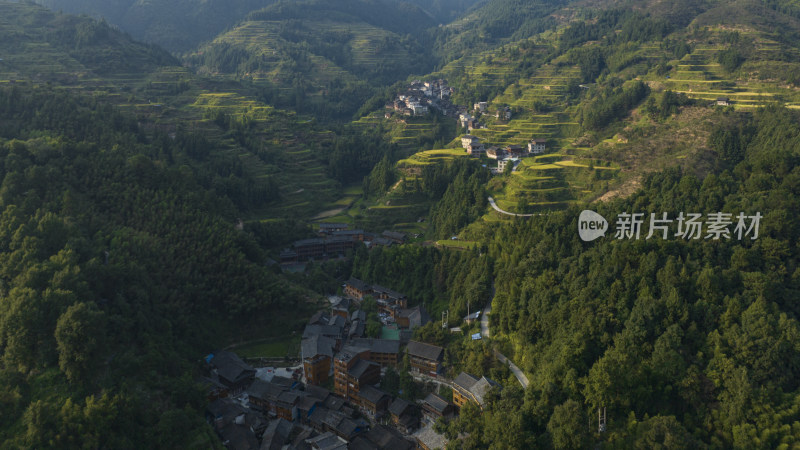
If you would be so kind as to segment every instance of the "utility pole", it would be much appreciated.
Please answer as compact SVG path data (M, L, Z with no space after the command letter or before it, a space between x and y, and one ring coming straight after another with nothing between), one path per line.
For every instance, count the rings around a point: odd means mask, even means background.
M606 407L605 407L600 408L599 406L598 411L598 433L602 433L606 431L607 418L606 413Z

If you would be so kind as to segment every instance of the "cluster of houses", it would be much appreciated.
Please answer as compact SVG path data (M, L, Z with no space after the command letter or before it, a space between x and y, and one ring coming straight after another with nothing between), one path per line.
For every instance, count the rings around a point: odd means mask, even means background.
M448 101L454 90L446 81L439 79L437 80L424 82L416 80L411 83L404 92L398 94L395 99L385 105L386 109L391 111L385 112L385 118L391 118L392 112L408 116L416 116L428 114L432 109L437 110L441 113L447 115L458 115L458 110Z
M511 159L518 159L524 157L544 153L546 149L546 139L537 138L529 141L526 147L518 145L509 145L503 148L493 146L486 149L478 137L469 134L461 136L461 142L462 146L469 155L479 157L484 155L490 159L501 161Z
M462 111L459 115L458 121L460 126L469 130L486 128L486 125L478 121L478 117L487 113L489 102L482 101L474 104L472 109L474 116L466 111ZM498 119L507 121L511 119L512 115L511 109L507 106L501 106L494 112L494 117Z
M406 239L406 233L386 230L380 236L360 229L349 229L349 224L335 223L320 223L318 231L318 237L295 241L290 248L283 249L280 254L280 260L282 264L291 264L313 260L324 260L339 257L345 255L347 251L353 249L357 242L364 242L368 247L377 246L390 246L396 244L403 244Z
M337 298L329 311L318 311L306 324L301 345L303 370L292 377L268 376L252 367L230 351L216 352L205 357L205 379L210 403L205 416L228 449L381 449L444 448L447 440L429 426L441 417L450 418L468 401L483 407L485 393L498 383L462 372L453 382L441 379L445 348L409 339L411 333L403 333L404 339L364 337L365 314L358 302L368 295L374 296L383 312L410 319L402 325L406 332L430 320L422 308L407 308L408 299L404 295L376 285L368 285L352 278L346 285L347 297ZM407 355L411 373L437 378L454 389L452 403L433 392L418 403L396 398L381 389L381 382L387 368L400 366L403 355ZM333 392L322 385L332 386Z
M399 428L370 422L363 414L362 405L367 403L376 407L375 403L383 406L389 398L371 386L362 387L362 404L356 404L321 387L276 375L266 379L255 377L255 370L230 352L219 352L207 362L210 371L231 374L239 372L235 390L240 390L240 395L234 397L231 390L225 395L213 399L206 408L206 419L214 428L226 448L233 450L276 450L285 448L338 450L351 449L379 449L388 448L402 450L417 448L417 443ZM393 421L415 425L415 421L407 419L414 413L409 403L399 399L393 401L387 409Z

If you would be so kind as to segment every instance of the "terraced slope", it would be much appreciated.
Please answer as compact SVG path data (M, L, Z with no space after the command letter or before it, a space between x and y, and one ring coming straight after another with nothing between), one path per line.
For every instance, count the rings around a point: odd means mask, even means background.
M59 88L86 93L136 114L143 129L173 136L180 129L199 132L211 142L215 155L239 160L245 178L252 181L256 190L267 185L277 185L281 199L261 201L268 206L249 211L245 219L258 219L269 216L311 217L335 201L340 191L339 183L328 177L319 154L321 148L332 139L332 133L320 129L306 119L255 100L256 91L233 81L221 81L198 77L162 50L133 41L127 36L103 24L87 18L55 14L35 5L0 2L0 84L14 84L23 89L29 83L48 82ZM198 162L188 159L179 162L193 167Z

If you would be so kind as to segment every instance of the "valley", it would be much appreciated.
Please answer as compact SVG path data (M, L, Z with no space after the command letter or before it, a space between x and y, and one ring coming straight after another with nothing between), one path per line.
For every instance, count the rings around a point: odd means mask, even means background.
M41 0L37 3L0 1L0 358L0 443L12 448L792 448L800 443L797 402L800 356L798 183L800 155L800 8L785 0L627 1L412 0L148 1ZM713 239L712 214L761 218L741 239ZM642 214L651 227L665 213L663 239L614 233L630 212ZM586 209L605 219L609 232L589 243L576 233L578 215ZM685 211L709 220L693 240L683 233Z

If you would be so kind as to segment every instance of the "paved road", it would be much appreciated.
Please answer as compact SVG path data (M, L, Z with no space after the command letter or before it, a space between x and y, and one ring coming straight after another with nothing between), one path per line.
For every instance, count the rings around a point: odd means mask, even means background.
M527 389L529 385L529 381L523 371L504 355L495 349L493 351L498 360L505 364L508 364L510 369L523 387L523 388ZM491 300L483 311L480 324L482 337L490 338L490 332L488 316L491 312ZM494 287L493 289L493 295L494 293Z
M503 363L508 364L510 369L515 376L524 388L527 389L529 385L529 381L523 371L511 361L501 353L496 350L494 352L497 358Z
M497 211L503 214L520 217L529 217L543 215L542 213L528 214L520 214L508 212L499 208L495 202L495 201L491 195L488 199L488 200L493 208Z
M481 326L481 333L483 337L490 337L490 333L488 316L491 312L491 301L483 311L480 324Z

